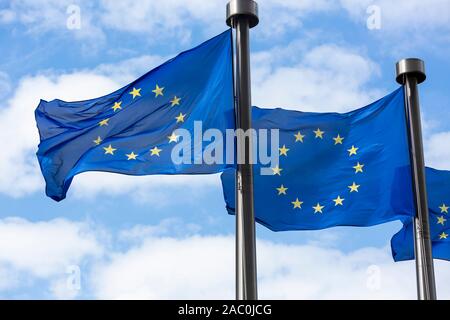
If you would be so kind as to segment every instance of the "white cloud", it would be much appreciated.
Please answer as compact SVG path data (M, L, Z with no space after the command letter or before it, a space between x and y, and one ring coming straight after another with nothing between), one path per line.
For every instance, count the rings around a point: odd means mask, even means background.
M0 294L7 296L9 290L31 287L36 280L49 281L49 290L52 296L58 298L74 298L79 292L66 285L67 281L66 270L68 266L86 263L87 259L102 256L104 249L103 245L98 238L101 233L88 224L79 222L71 222L64 219L57 219L49 221L32 222L21 218L6 218L0 220Z
M416 56L418 52L427 52L435 56L446 58L448 55L448 43L450 43L450 2L447 0L431 0L427 1L417 0L399 0L395 1L385 0L341 0L341 5L348 13L351 18L362 28L367 28L367 19L372 19L373 12L367 11L369 7L374 5L378 7L380 11L380 28L369 31L383 51L394 57L411 56Z
M234 238L227 236L193 236L182 239L159 237L149 237L141 244L125 252L113 254L110 260L96 267L92 279L94 297L104 299L234 299ZM308 245L295 245L277 244L263 240L258 240L257 245L259 288L260 299L415 299L416 295L414 266L412 262L394 263L388 249L366 248L348 253L344 253L338 250ZM437 278L440 298L444 299L450 297L450 292L445 284L450 280L450 273L445 263L437 263Z
M322 13L331 11L336 9L336 5L335 1L325 0L304 0L300 1L296 0L268 0L264 1L259 1L259 13L260 23L257 28L253 30L253 34L257 37L264 38L275 38L282 36L285 32L297 30L302 27L302 21L306 18L316 13Z
M137 2L132 0L118 1L111 1L105 0L101 2L101 22L106 28L153 35L147 40L153 42L170 37L175 37L183 40L189 42L191 35L191 26L198 23L224 20L224 6L222 11L217 10L221 1L214 0L210 1L192 0L186 1L168 0L161 2L146 0ZM217 31L224 29L224 23L213 23L218 27Z
M298 52L300 48L295 44L284 49L276 48L270 51L258 53L254 55L252 83L253 104L262 107L278 107L317 112L328 111L336 112L349 110L360 107L381 97L385 92L379 88L367 89L369 81L380 75L379 67L369 58L363 55L356 50L332 44L327 44ZM287 55L290 66L280 65L278 61L283 60Z
M425 142L425 153L426 165L435 168L435 169L450 170L450 132L441 132L431 135Z
M379 6L381 10L382 26L383 31L399 33L430 30L441 31L445 30L450 32L450 3L446 0L430 0L426 1L418 0L399 0L395 1L385 0L341 0L342 7L353 17L361 21L365 21L368 17L366 10L371 5L375 5Z
M29 272L38 277L47 277L53 274L64 273L68 265L77 264L86 256L98 255L102 254L102 248L89 226L83 223L75 223L62 219L58 219L46 222L31 222L27 220L19 218L5 218L0 221L0 264L8 265L13 267L18 270Z
M173 35L189 41L193 27L197 25L208 35L219 32L226 28L225 19L227 0L188 0L184 1L174 0L167 0L163 2L156 2L152 0L146 0L138 2L127 0L118 2L114 1L103 0L100 7L102 24L107 28L143 33L150 33L153 41ZM277 37L288 31L300 26L303 18L311 13L328 11L336 8L335 3L329 0L308 0L304 1L290 0L267 0L259 2L259 15L262 22L255 31L256 37L269 38ZM126 16L122 12L127 12Z
M150 0L145 0L138 3L132 0L114 1L103 0L100 7L101 15L101 20L105 28L115 29L140 33L148 33L152 35L150 42L173 36L189 42L193 28L197 25L206 35L212 35L226 28L225 19L227 0L188 0L184 1L174 0L167 0L163 2L157 2ZM255 31L255 36L261 38L273 38L278 37L288 31L299 27L303 18L312 13L328 11L336 8L335 3L329 0L308 0L304 1L290 0L266 0L259 2L259 15L262 22ZM122 12L127 12L126 16Z
M92 278L92 283L95 297L103 299L119 299L123 298L130 299L159 299L190 298L195 297L208 299L232 297L233 289L233 255L234 243L230 238L220 237L192 237L186 239L164 238L147 238L144 243L123 253L116 253L111 256L111 260L97 267L92 273L99 275Z
M6 9L2 9L4 10L0 10L0 23L9 23L13 22L16 18L16 13L12 10Z
M193 30L198 30L207 36L217 33L225 28L225 10L228 0L187 0L183 1L175 0L156 1L152 0L143 0L139 1L127 0L120 1L104 0L95 2L84 0L16 0L9 3L4 9L0 10L0 24L22 23L30 33L43 34L49 31L67 32L66 24L69 14L65 11L73 2L81 8L82 29L71 32L75 38L90 40L98 44L104 41L110 31L122 31L144 36L148 42L156 43L161 40L169 38L186 43L190 42ZM254 31L255 37L265 39L276 39L289 31L297 30L302 27L303 21L309 18L315 19L317 13L339 13L339 9L345 10L351 18L364 25L368 15L366 11L369 6L375 4L381 8L383 34L397 39L406 32L418 39L427 40L426 31L436 31L434 36L449 40L450 5L447 0L432 0L428 1L412 0L391 1L387 0L343 0L339 1L323 0L267 0L259 2L261 24Z
M156 208L165 206L173 201L173 194L178 194L180 200L187 202L197 201L197 195L202 196L199 192L209 186L216 186L220 184L218 175L200 175L196 176L184 175L176 175L172 176L168 175L131 176L102 172L87 172L75 177L69 196L86 199L94 199L100 195L113 196L124 194L128 195L135 201L141 203L151 203ZM184 192L187 186L191 189L189 193Z
M74 1L68 0L21 0L13 1L4 9L0 11L0 23L12 23L17 22L25 25L30 32L43 33L50 31L66 31L66 21L69 16L66 11L69 5L74 3L80 7L82 25L81 29L73 33L75 37L97 41L102 39L108 34L108 30L117 30L139 34L152 35L145 40L154 43L162 39L174 38L183 42L190 42L191 34L194 28L200 29L204 34L211 35L225 29L225 16L227 0L187 0L183 1L175 0L156 1L152 0L142 0L137 2L130 0L117 1L105 0L94 2L83 0ZM328 11L336 7L335 2L328 0L287 1L277 0L266 0L260 3L260 21L271 21L260 25L256 33L258 37L276 37L291 29L299 27L302 19L310 13Z
M1 292L14 288L20 285L20 281L17 272L16 272L10 268L5 266L2 266L0 262L0 295L1 297Z
M83 0L74 1L72 0L16 0L10 2L6 8L0 11L0 23L8 24L15 23L19 23L27 27L28 32L34 34L44 34L49 31L72 32L75 38L95 40L97 42L104 40L104 34L100 27L96 25L96 18L94 18L95 8L91 1ZM69 30L67 27L67 21L71 14L66 10L75 2L81 9L80 13L81 21L81 28L76 30Z
M70 5L70 1L50 0L39 1L25 0L21 0L17 1L11 1L6 9L2 10L3 14L6 18L1 21L5 23L18 22L31 26L36 27L43 31L59 26L62 29L65 25L65 21L66 8Z
M191 29L187 27L199 22L204 29L215 29L216 32L224 29L225 25L224 18L225 2L219 0L207 1L197 0L181 1L177 0L155 1L151 0L135 1L128 0L120 1L103 0L94 2L85 0L17 0L10 2L6 8L0 11L0 23L8 24L19 23L25 26L28 32L35 34L44 34L50 31L69 33L66 25L70 14L66 12L69 6L74 4L80 7L81 28L69 32L76 38L93 42L103 41L110 31L122 31L145 35L147 42L155 42L168 37L190 42ZM210 25L211 21L219 21Z
M168 220L156 226L139 225L118 232L112 239L109 233L99 229L93 223L73 222L62 219L34 222L17 218L0 219L0 296L7 298L25 294L31 298L50 297L64 299L87 297L103 299L234 299L234 254L235 242L232 236L217 235L213 236L187 235L173 236L172 224L182 224L177 220ZM303 245L279 243L258 239L257 244L259 294L262 299L416 299L414 262L393 263L389 248L363 248L345 253L338 249L312 244ZM439 299L450 299L450 291L446 285L450 280L448 262L436 261L436 274ZM72 286L68 267L81 266L81 291ZM37 284L40 289L38 293L26 293ZM111 247L111 239L118 241Z

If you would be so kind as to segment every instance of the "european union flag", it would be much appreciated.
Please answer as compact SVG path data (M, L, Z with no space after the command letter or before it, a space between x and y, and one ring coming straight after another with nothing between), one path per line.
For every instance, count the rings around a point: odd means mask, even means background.
M433 257L437 259L450 260L450 220L449 214L450 206L450 171L442 171L429 168L426 168L426 176L429 211L430 232L432 243L432 251ZM403 220L404 226L391 240L392 253L395 261L411 260L414 259L413 220L411 218Z
M199 154L205 147L196 142L190 155L192 162L175 164L171 158L171 150L181 137L175 133L176 129L182 128L192 132L196 121L201 121L204 130L212 128L222 131L235 126L233 99L231 29L192 49L182 53L117 91L101 98L78 102L66 102L59 100L41 101L35 113L41 141L37 155L46 184L46 195L58 201L64 199L73 177L77 174L88 171L104 171L134 175L165 174L201 174L221 172L230 165L217 163L207 164L198 161Z
M412 199L412 193L408 144L405 116L403 88L399 89L364 108L344 114L332 113L307 113L277 109L253 109L253 126L257 129L280 129L279 165L272 167L272 175L259 175L261 164L255 164L254 185L254 194L255 216L257 221L274 231L297 230L314 230L337 226L370 226L415 215L412 202L403 199ZM225 199L229 213L234 215L235 205L234 171L228 170L221 175Z

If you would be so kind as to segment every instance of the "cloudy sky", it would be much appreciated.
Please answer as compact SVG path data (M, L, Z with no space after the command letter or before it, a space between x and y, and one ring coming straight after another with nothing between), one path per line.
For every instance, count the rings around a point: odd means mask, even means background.
M234 298L234 218L226 214L218 175L194 177L174 176L130 177L104 173L86 173L76 177L66 200L58 204L45 197L43 182L35 155L39 139L33 113L40 99L82 100L110 93L178 53L194 46L226 29L224 19L226 0L150 0L132 1L0 0L0 298L145 298ZM426 61L428 80L420 87L427 166L450 170L450 64L450 3L446 0L260 0L260 25L251 30L253 103L261 107L278 107L307 111L346 111L360 107L396 89L395 62L404 57L420 57ZM415 267L412 262L394 263L390 254L389 239L402 226L395 222L371 228L334 228L325 231L273 233L257 225L257 248L260 298L340 299L363 298L415 299ZM450 298L450 263L435 261L439 298Z

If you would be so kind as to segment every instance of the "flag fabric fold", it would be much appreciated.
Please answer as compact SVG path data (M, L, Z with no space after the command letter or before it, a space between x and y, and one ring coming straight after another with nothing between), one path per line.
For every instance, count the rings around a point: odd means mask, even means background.
M366 107L345 114L331 113L308 113L278 109L267 109L253 108L253 128L258 129L280 129L279 165L272 167L272 175L259 175L261 164L254 164L254 195L255 217L258 222L275 231L300 230L315 230L338 226L370 226L396 220L410 218L414 213L412 194L409 153L404 106L404 89L399 89ZM221 176L224 195L228 212L234 215L235 205L235 170L226 170Z
M426 168L426 175L429 213L430 233L432 244L432 252L433 258L450 261L450 218L449 214L450 210L450 171L437 170L430 168ZM415 256L414 251L414 237L413 218L403 220L403 228L391 239L391 245L393 257L395 261L413 260Z
M212 164L198 163L196 159L205 147L192 146L191 163L175 164L171 159L171 150L180 138L173 132L180 128L193 132L195 121L201 121L203 131L212 128L225 132L226 129L235 127L233 96L231 30L227 31L207 41L195 48L182 53L117 91L97 99L77 102L67 102L59 100L41 101L35 112L36 120L40 136L40 142L37 155L46 184L46 195L58 201L64 199L74 176L85 171L103 171L134 175L165 174L203 174L220 172L231 165L216 163Z

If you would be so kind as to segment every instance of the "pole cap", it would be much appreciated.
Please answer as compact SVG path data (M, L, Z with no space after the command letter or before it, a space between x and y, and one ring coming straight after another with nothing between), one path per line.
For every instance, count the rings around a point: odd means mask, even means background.
M258 11L258 5L255 1L251 0L231 0L227 5L226 18L226 22L228 26L232 27L232 19L236 17L242 16L247 18L249 22L249 27L252 28L256 26L259 22Z
M416 77L418 84L424 82L426 78L425 67L424 61L420 59L416 58L410 58L406 59L403 59L397 62L396 67L396 81L400 84L405 85L405 75Z

